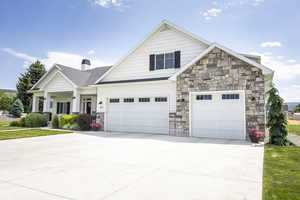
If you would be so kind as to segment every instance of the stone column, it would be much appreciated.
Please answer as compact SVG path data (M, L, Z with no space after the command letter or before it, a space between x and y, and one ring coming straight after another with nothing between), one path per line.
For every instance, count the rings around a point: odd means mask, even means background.
M72 105L72 112L70 113L79 113L80 111L80 94L78 90L76 89L74 90L73 90Z

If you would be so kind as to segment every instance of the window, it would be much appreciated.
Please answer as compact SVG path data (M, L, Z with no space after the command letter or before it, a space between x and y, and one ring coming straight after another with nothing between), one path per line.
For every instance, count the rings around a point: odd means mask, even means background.
M155 97L155 102L167 102L167 97Z
M134 98L124 98L123 102L124 100L124 103L130 103L134 102Z
M222 94L222 99L225 100L239 99L239 97L240 99L239 94Z
M174 52L165 53L157 54L153 54L149 55L149 70L151 71L164 69L179 68L180 68L180 61L181 53L180 51L176 51Z
M196 98L196 100L212 100L212 95L197 95Z
M175 66L175 54L173 53L168 53L166 54L165 55L165 67L166 69L170 68L174 68Z
M57 114L70 114L70 102L57 102Z
M119 103L119 99L117 98L113 98L108 101L111 103Z
M155 56L156 60L156 69L164 69L164 61L165 55L163 54L159 54Z
M139 98L139 102L150 102L150 98Z

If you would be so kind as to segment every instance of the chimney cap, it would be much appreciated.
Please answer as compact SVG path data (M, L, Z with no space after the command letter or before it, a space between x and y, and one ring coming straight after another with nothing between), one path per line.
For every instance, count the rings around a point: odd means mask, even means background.
M83 59L81 64L91 65L91 64L89 59Z

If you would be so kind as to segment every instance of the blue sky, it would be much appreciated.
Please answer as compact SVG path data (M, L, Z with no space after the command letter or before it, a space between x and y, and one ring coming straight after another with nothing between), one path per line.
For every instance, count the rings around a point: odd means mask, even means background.
M55 62L76 67L80 66L80 60L84 57L90 58L95 66L107 65L112 64L121 58L150 32L156 26L164 19L168 20L177 25L209 41L219 43L241 53L250 53L261 55L263 59L263 64L275 70L276 74L274 81L285 101L300 101L300 14L299 10L300 4L299 0L200 0L175 0L169 1L163 0L52 0L2 0L0 7L0 88L14 88L19 74L24 71L29 64L39 58L48 68Z

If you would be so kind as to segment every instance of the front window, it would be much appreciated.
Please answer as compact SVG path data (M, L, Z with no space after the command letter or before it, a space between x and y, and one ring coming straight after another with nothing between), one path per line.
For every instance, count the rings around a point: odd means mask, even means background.
M155 65L156 63L155 69L166 69L175 68L175 54L173 53L167 53L163 54L159 54L155 55L155 62L156 60Z
M57 114L70 114L70 102L57 102Z

